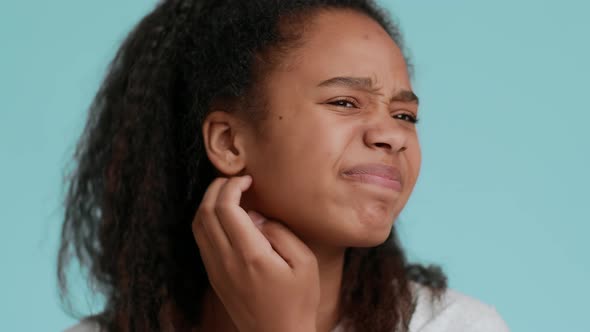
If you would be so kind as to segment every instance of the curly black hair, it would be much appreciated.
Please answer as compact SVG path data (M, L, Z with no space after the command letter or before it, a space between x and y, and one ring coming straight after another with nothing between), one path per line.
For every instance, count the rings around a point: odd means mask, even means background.
M380 24L402 50L403 44L399 30L376 4L368 0L165 0L160 2L128 35L109 66L108 72L90 107L87 123L73 155L75 166L66 176L67 191L57 270L61 300L65 303L68 293L67 269L73 258L88 271L90 284L106 298L104 310L91 317L107 331L186 331L199 324L203 294L210 285L191 230L191 222L205 191L217 174L206 155L200 133L202 122L213 102L219 100L260 100L262 96L256 88L264 74L280 63L282 54L295 48L302 40L302 28L315 13L327 10L352 10L370 17ZM439 293L446 288L446 278L440 269L408 263L394 228L384 243L374 248L349 248L346 253L342 289L341 317L347 317L347 326L358 331L406 331L415 306L408 281L415 280ZM260 113L244 107L253 122L260 121Z

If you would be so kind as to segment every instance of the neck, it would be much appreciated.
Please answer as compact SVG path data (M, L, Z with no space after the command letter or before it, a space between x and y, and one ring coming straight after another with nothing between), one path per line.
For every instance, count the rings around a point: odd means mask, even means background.
M313 245L307 244L314 253L318 261L320 284L320 302L316 322L316 332L328 332L335 328L340 318L340 291L341 287L345 248L337 249L328 249ZM203 312L199 331L221 331L236 332L239 330L235 326L217 295L210 287L206 292L203 302Z

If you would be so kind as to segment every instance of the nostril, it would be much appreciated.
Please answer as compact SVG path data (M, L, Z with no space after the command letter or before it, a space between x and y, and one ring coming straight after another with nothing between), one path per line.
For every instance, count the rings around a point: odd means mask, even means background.
M375 143L374 145L379 148L382 148L391 149L391 145L387 143Z

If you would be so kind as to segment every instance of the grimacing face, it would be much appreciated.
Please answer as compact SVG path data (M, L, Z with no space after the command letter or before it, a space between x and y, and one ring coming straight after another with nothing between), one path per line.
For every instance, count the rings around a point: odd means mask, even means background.
M253 186L243 195L251 208L272 219L281 221L305 242L341 247L364 247L375 246L385 241L396 218L408 200L418 177L421 160L421 156L416 127L412 120L417 117L418 103L412 90L406 64L402 52L382 27L368 16L350 10L332 10L323 12L315 16L309 30L305 32L304 44L292 51L293 65L270 73L265 82L268 116L262 125L262 133L249 135L246 141L246 173L253 176Z

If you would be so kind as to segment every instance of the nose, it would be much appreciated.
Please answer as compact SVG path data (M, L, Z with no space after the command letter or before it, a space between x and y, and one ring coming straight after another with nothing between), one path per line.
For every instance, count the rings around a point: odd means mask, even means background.
M407 149L408 138L410 134L409 130L402 125L399 120L388 117L380 117L373 120L372 123L367 126L364 132L363 139L366 146L373 149L383 150L385 152L389 153L402 152Z

